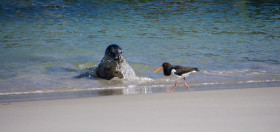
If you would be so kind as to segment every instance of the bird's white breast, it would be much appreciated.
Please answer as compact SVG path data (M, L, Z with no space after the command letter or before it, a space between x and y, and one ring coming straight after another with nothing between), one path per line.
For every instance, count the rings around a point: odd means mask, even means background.
M178 76L175 74L176 70L174 69L171 70L172 75Z
M174 69L171 70L172 75L179 77L187 77L192 73L197 71L193 71L186 73L185 73L180 76L179 76L175 74L176 70Z

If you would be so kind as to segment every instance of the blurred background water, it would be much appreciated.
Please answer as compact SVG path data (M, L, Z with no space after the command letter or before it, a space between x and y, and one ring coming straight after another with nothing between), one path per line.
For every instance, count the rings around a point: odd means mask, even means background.
M229 0L225 1L217 0L51 0L9 0L0 2L0 97L2 101L16 99L21 100L33 98L59 98L65 96L73 96L77 97L93 95L128 94L163 92L174 84L174 78L165 76L160 72L156 74L152 73L165 61L175 65L198 67L201 71L190 76L187 80L193 90L199 90L256 87L280 86L280 2L276 0ZM126 58L138 76L140 80L113 80L109 81L96 79L73 79L80 72L67 72L62 68L70 68L80 70L97 65L102 58L106 47L113 43L120 45ZM185 90L183 83L179 83L179 90Z

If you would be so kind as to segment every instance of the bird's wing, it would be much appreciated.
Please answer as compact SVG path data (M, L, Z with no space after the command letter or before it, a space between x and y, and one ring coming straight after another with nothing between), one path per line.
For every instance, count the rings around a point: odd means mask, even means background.
M176 70L175 74L177 75L181 75L186 73L194 71L198 71L198 69L197 68L189 67L176 66L172 67Z

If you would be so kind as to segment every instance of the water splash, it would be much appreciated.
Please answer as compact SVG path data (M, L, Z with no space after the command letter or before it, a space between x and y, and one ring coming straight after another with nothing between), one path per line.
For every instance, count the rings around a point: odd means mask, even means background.
M121 69L119 69L122 73L124 75L124 79L130 79L137 78L137 77L133 69L127 62L128 61L123 61L125 62L121 63Z
M153 79L148 77L138 77L135 73L135 72L128 62L125 59L121 64L117 64L116 70L121 72L122 73L124 78L122 79L117 78L113 78L113 80L121 80L126 84L126 88L132 88L139 87L141 84L149 82L153 82Z

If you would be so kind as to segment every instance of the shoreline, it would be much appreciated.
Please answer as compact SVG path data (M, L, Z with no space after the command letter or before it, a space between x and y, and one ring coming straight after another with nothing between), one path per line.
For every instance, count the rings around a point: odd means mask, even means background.
M98 97L50 100L4 103L0 103L0 128L4 131L8 132L17 131L28 132L43 131L59 131L63 132L88 131L145 131L200 131L198 132L211 131L215 132L224 131L238 131L245 132L250 131L261 132L266 131L275 132L280 130L280 87L267 87L263 88L231 89L200 91L193 91L169 93L160 93L141 95L109 96L102 96Z
M132 87L128 86L126 87L128 88L122 87L100 88L73 89L57 89L41 90L17 92L5 93L0 93L0 104L3 103L16 102L37 101L50 100L69 99L82 98L106 96L115 95L136 95L166 93L166 91L170 89L173 85L169 85L153 85L145 86L147 85L141 86L142 85L135 87L133 84ZM184 85L180 83L174 90L175 93L179 92L198 91L209 91L216 90L239 89L257 88L274 87L279 87L279 80L274 82L264 82L244 83L240 83L226 84L228 83L214 84L203 85L191 84L190 89L186 89Z

